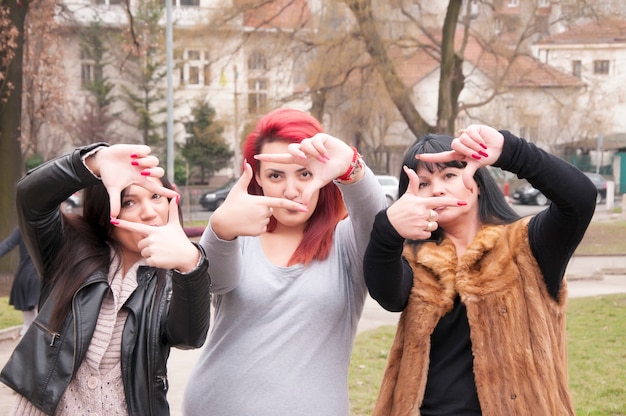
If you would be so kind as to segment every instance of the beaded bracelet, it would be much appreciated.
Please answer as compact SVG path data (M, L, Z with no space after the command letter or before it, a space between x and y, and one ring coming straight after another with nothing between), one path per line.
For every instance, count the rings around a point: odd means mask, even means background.
M337 177L337 180L342 181L349 181L353 179L355 175L359 170L358 167L362 166L361 156L356 148L352 147L354 153L352 161L349 167L345 173L341 176Z

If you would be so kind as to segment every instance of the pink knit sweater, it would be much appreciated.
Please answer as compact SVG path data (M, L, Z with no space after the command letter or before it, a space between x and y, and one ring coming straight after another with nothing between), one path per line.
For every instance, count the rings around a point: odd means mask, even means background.
M143 260L132 266L124 277L119 271L115 273L118 267L118 262L114 261L110 269L108 277L111 289L103 301L94 333L85 358L61 399L54 416L72 416L79 415L102 416L128 416L121 374L121 338L128 311L121 308L137 286L136 275L139 266L145 264ZM45 414L35 407L24 396L19 396L9 416L45 416Z

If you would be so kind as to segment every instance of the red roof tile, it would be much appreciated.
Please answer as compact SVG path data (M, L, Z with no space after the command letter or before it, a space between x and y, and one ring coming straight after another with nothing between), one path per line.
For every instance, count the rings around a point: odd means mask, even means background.
M245 8L243 21L245 27L257 29L268 29L291 30L306 27L311 27L311 12L307 0L281 0L265 1L261 2L244 0L239 2Z
M568 30L551 36L546 37L537 42L538 45L553 44L587 44L610 43L626 43L626 20L610 19L603 19L590 21L572 27Z
M477 37L470 36L464 51L464 59L494 81L500 80L508 87L564 87L581 86L582 82L579 78L542 63L537 59L530 56L518 55L514 57L508 49L499 49L494 45L483 44ZM434 56L425 49L433 43L426 36L420 39L425 46L417 50L408 57L402 58L398 52L391 58L395 61L398 73L407 87L412 87L433 71L439 70L439 56ZM464 30L458 29L455 41L457 50L460 49ZM509 59L514 59L513 64L509 66Z

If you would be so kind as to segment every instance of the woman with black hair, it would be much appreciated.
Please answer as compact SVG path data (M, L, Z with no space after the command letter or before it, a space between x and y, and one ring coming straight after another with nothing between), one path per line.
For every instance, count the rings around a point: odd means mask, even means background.
M566 283L563 277L569 259L582 238L594 213L596 189L583 173L573 166L506 131L499 131L483 125L473 125L461 131L459 137L428 135L421 138L407 151L400 179L399 200L377 215L364 259L365 278L371 295L387 310L402 312L374 412L374 416L427 415L575 415L568 388L565 327ZM526 179L553 202L549 207L532 217L521 218L509 207L487 168L491 164Z
M207 260L202 248L188 240L181 225L178 207L179 196L171 187L149 147L141 145L111 145L97 144L77 149L30 171L17 185L18 219L22 235L42 280L39 314L16 348L0 376L0 380L19 393L11 415L130 415L134 416L169 415L167 365L170 347L197 348L204 343L209 328L210 284ZM59 206L69 195L84 188L83 216L62 213Z

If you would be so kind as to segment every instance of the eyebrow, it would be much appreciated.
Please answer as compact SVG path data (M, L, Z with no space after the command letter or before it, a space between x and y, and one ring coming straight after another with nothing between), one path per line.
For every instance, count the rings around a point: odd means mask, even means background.
M274 168L267 168L263 170L263 172L276 173L280 173L284 174L286 172L283 170L276 169ZM305 167L303 167L295 171L298 173L303 172L309 170Z

